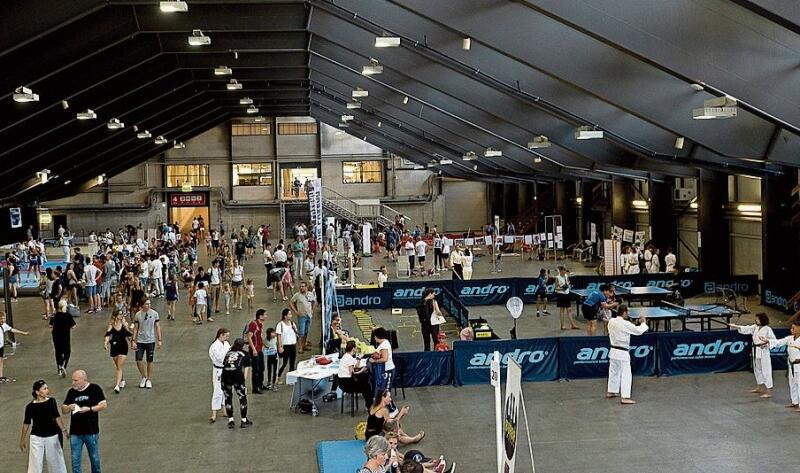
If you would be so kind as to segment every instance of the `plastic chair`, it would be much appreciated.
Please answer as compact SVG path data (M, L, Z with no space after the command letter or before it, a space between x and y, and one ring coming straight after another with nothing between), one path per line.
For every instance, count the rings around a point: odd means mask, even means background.
M358 399L359 393L353 390L355 386L351 379L350 379L343 383L343 380L336 377L339 382L338 386L342 390L343 394L341 401L341 413L344 414L344 407L345 399L349 394L350 398L351 417L354 417L355 412L358 411Z

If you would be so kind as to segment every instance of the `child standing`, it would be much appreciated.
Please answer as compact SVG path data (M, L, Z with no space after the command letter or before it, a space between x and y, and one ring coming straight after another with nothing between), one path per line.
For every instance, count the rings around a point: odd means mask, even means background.
M542 268L538 277L536 291L537 303L536 301L537 309L536 316L540 318L540 310L542 315L549 315L547 308L547 282L549 278L548 272L543 268Z
M223 300L226 312L226 315L230 315L230 305L232 294L230 283L225 282L223 292Z
M196 311L198 319L198 323L202 323L204 320L206 315L208 294L205 288L205 283L201 281L197 283L197 288L194 293L196 304ZM208 321L213 323L214 319L209 316Z
M19 330L12 327L6 323L6 317L5 313L0 311L0 384L7 383L15 381L4 376L4 354L5 334L9 332L14 334L27 335L30 333Z
M178 292L176 279L174 274L171 274L168 279L165 286L165 291L167 311L167 320L175 320L174 312L175 308L175 304L178 299Z
M276 385L278 365L277 340L277 336L275 328L269 328L266 330L263 353L266 360L267 372L267 389L273 391L277 391L277 387Z
M246 291L248 311L252 312L253 308L254 294L254 284L252 279L246 279Z

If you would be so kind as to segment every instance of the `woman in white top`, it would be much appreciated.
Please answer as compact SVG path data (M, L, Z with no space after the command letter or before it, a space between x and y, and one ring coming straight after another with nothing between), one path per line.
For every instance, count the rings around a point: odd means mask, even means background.
M734 324L729 324L730 328L737 329L739 333L752 336L754 348L753 367L757 385L750 393L759 394L761 398L767 399L772 397L773 382L769 340L773 340L776 338L774 333L769 324L769 319L766 313L759 313L755 315L755 324L745 326ZM768 340L763 342L762 338Z
M231 274L231 284L233 292L233 305L237 310L242 310L243 289L244 279L244 267L241 266L237 258L233 260L233 265L230 270Z
M464 280L471 280L473 272L473 256L469 248L467 248L461 257L462 271Z
M361 393L368 407L373 401L373 395L366 366L358 367L360 359L355 357L356 351L356 342L350 339L345 346L344 354L340 362L338 373L339 384L348 392Z
M439 234L435 233L433 238L434 258L434 270L438 272L442 270L442 254L443 240Z
M388 333L386 329L382 327L377 327L372 330L372 334L377 344L376 352L370 360L373 366L373 393L380 393L391 388L392 384L395 366L393 362L392 349L391 344L388 339ZM383 370L382 375L376 365L382 365ZM390 411L395 411L393 407Z
M221 378L224 359L230 349L230 345L228 341L230 336L230 331L225 328L219 328L217 332L215 340L211 345L209 349L209 355L212 365L212 381L213 391L211 405L211 414L209 418L210 424L216 421L217 412L223 408L224 395L222 389Z
M452 241L446 238L442 238L442 267L447 269L451 269L450 263L450 259L451 247L450 242Z
M278 337L278 356L283 359L282 364L278 372L278 380L277 384L283 384L281 377L285 369L289 367L288 371L292 371L295 369L296 353L296 346L298 338L296 325L292 320L292 314L290 309L284 308L281 315L281 320L276 327L276 333Z
M413 241L409 238L404 245L404 249L405 249L409 264L408 274L409 278L414 272L415 262L415 247Z
M569 277L564 266L558 266L559 273L556 276L556 285L555 290L557 301L557 306L559 311L560 327L561 330L567 330L564 323L567 319L570 323L570 328L574 330L580 329L575 322L572 313L572 306L569 293L570 289L570 282ZM587 324L587 330L592 326ZM593 331L589 335L593 335Z

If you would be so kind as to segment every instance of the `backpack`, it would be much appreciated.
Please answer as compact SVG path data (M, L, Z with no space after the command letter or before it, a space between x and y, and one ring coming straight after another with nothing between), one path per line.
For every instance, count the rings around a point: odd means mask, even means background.
M357 424L355 428L355 434L354 436L356 440L360 440L364 441L366 437L365 438L365 434L367 423L363 421Z

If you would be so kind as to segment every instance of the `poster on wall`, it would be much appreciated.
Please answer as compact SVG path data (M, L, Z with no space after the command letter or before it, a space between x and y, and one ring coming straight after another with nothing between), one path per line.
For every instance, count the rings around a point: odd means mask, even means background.
M597 241L596 224L592 222L591 224L590 222L590 239L593 243Z
M322 226L323 222L322 201L321 191L322 187L320 178L316 178L311 181L311 188L308 194L310 221L314 235L318 241L322 241ZM365 247L365 251L369 251L370 248Z
M635 244L640 247L643 246L645 237L645 232L643 231L639 231L635 232Z
M623 229L620 227L616 226L612 226L612 238L618 241L622 239L623 233Z
M623 235L622 240L625 242L633 242L634 233L633 230L629 230L625 229L627 230L623 230Z
M10 222L11 228L22 228L22 216L20 208L10 208Z

